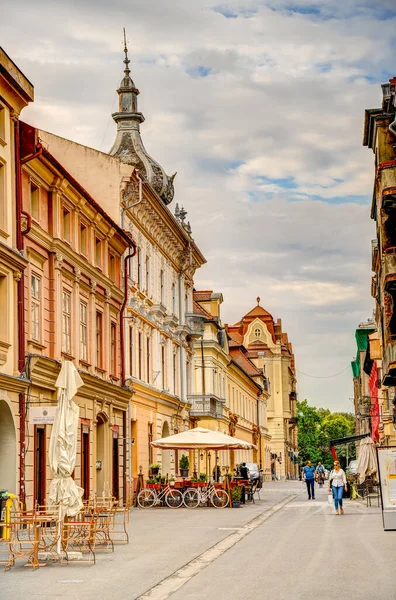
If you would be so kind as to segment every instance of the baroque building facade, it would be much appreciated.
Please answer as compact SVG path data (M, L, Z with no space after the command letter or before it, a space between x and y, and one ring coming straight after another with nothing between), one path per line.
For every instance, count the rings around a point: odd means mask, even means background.
M203 427L223 432L254 444L258 450L246 450L224 451L213 454L211 467L218 466L222 474L225 466L233 468L242 462L258 463L263 472L265 480L271 479L271 437L268 430L267 407L270 392L269 383L263 368L257 368L248 357L246 347L229 337L221 319L222 294L214 293L210 290L193 290L194 311L203 324L203 336L194 342L194 386L190 398L191 405L190 412L191 421ZM194 453L194 471L199 472L205 471L205 455Z
M279 479L296 478L298 474L297 469L298 445L296 403L297 398L296 389L296 376L295 363L292 345L288 340L287 334L283 332L281 320L274 322L273 318L260 304L260 298L257 298L257 305L238 322L234 325L226 327L229 335L234 342L244 346L247 350L246 357L259 369L263 369L270 382L271 392L268 402L268 427L271 438L272 458L271 470L273 476Z
M23 330L23 274L28 262L23 254L23 241L20 224L21 216L21 190L19 174L19 117L21 112L34 98L34 88L30 82L0 47L0 306L1 310L0 329L0 489L5 489L24 498L24 481L19 476L24 459L25 449L24 419L26 395L29 383L24 375L24 354L23 339L20 334Z
M193 278L196 270L206 261L193 239L190 225L186 220L186 211L175 204L174 215L169 207L174 195L173 177L168 177L163 169L145 150L140 133L140 125L145 119L138 110L137 99L139 92L130 76L128 55L125 47L124 76L118 89L119 109L112 115L117 125L116 141L108 154L78 144L43 131L39 132L40 141L89 192L118 224L130 233L137 244L136 255L124 259L123 268L123 280L127 294L123 324L125 381L133 390L128 416L126 469L128 482L136 482L140 470L148 474L150 464L159 462L162 472L173 476L178 469L177 453L154 450L149 443L154 439L168 435L189 427L189 396L192 384L191 364L194 338L201 333L193 309Z

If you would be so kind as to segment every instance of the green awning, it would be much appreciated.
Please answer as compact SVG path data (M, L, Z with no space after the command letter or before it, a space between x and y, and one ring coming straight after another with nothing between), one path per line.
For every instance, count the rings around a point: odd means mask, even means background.
M355 378L359 377L360 369L360 361L358 356L356 360L351 362L351 364L353 376Z

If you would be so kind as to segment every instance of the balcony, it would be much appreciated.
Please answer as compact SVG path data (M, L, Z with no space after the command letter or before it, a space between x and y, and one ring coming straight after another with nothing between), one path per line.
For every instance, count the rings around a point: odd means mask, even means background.
M396 290L396 247L390 247L385 250L383 258L383 278L385 290L390 293L392 290Z
M204 327L205 317L194 313L185 313L185 324L178 327L188 336L193 339L197 339L203 336L204 331Z
M383 173L387 181L383 183L388 187L384 187L382 191L382 208L385 209L396 208L396 187L394 186L395 182L395 169L390 169Z
M212 394L207 395L192 395L188 396L188 399L191 404L190 413L190 417L204 417L217 419L221 419L223 416L223 407L225 403L225 399L218 398L218 397Z
M383 385L388 386L396 386L396 339L390 339L386 347L383 360L383 371L384 375L383 380Z

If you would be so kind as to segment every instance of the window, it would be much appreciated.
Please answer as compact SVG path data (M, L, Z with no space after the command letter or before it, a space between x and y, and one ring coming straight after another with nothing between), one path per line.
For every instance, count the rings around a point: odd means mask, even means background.
M133 327L130 327L129 330L129 374L132 378L133 374L133 366L134 362L133 358L134 346L134 334Z
M62 308L63 312L62 325L62 351L68 354L71 354L71 293L64 290L62 294Z
M259 338L261 333L260 329L258 328L257 327L254 331L254 334L256 338Z
M103 332L102 325L103 317L101 312L96 312L96 364L97 368L102 368L103 360Z
M145 265L146 269L146 289L147 295L149 295L150 287L150 261L149 257L146 257Z
M187 315L188 311L188 295L186 292L185 297L185 312Z
M110 251L109 253L108 266L109 273L109 277L114 283L116 279L116 258Z
M139 331L138 338L138 359L139 363L138 366L139 380L142 380L142 360L143 356L142 339L142 335Z
M86 256L88 255L88 228L82 223L80 223L80 253Z
M146 344L146 357L147 377L147 383L150 383L151 365L151 341L149 337L147 337Z
M80 360L87 362L88 359L87 348L87 304L83 302L80 302Z
M142 285L142 252L139 248L137 254L138 261L138 265L137 282L139 289Z
M67 208L63 207L62 216L62 231L63 239L70 242L71 240L71 216L70 212Z
M0 227L5 228L6 224L6 206L7 206L5 194L5 165L0 162ZM0 115L1 117L1 112Z
M175 316L176 312L176 285L174 282L172 285L172 312Z
M160 272L160 300L161 304L165 305L165 298L164 279L164 272L162 269Z
M175 396L177 393L177 352L174 352L173 355L173 390Z
M4 106L0 104L0 138L4 143L6 140L6 113L5 108Z
M32 182L30 184L30 210L32 218L36 220L37 222L39 219L39 187Z
M165 348L163 345L161 348L161 364L162 384L162 389L165 390L166 382L166 357Z
M117 357L116 336L116 325L115 323L111 323L110 339L111 343L111 374L116 376L117 372Z
M31 278L31 336L32 340L39 342L41 337L40 334L40 324L41 302L41 281L36 275L32 275Z
M95 237L95 262L96 266L101 268L102 266L102 242L100 238Z
M387 410L388 411L390 407L389 402L389 397L388 390L383 390L384 406L385 410Z

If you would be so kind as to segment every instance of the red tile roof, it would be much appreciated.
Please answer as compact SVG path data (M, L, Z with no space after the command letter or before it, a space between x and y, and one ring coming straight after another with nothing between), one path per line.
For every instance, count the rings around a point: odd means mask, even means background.
M198 302L201 301L210 301L212 296L213 292L212 290L194 290L193 292L193 296L194 300Z
M245 373L251 377L262 375L262 371L257 368L249 358L247 358L246 354L239 348L230 348L230 354L233 360Z
M199 314L204 316L209 320L213 320L213 316L208 312L194 300L193 301L193 311L195 314Z

